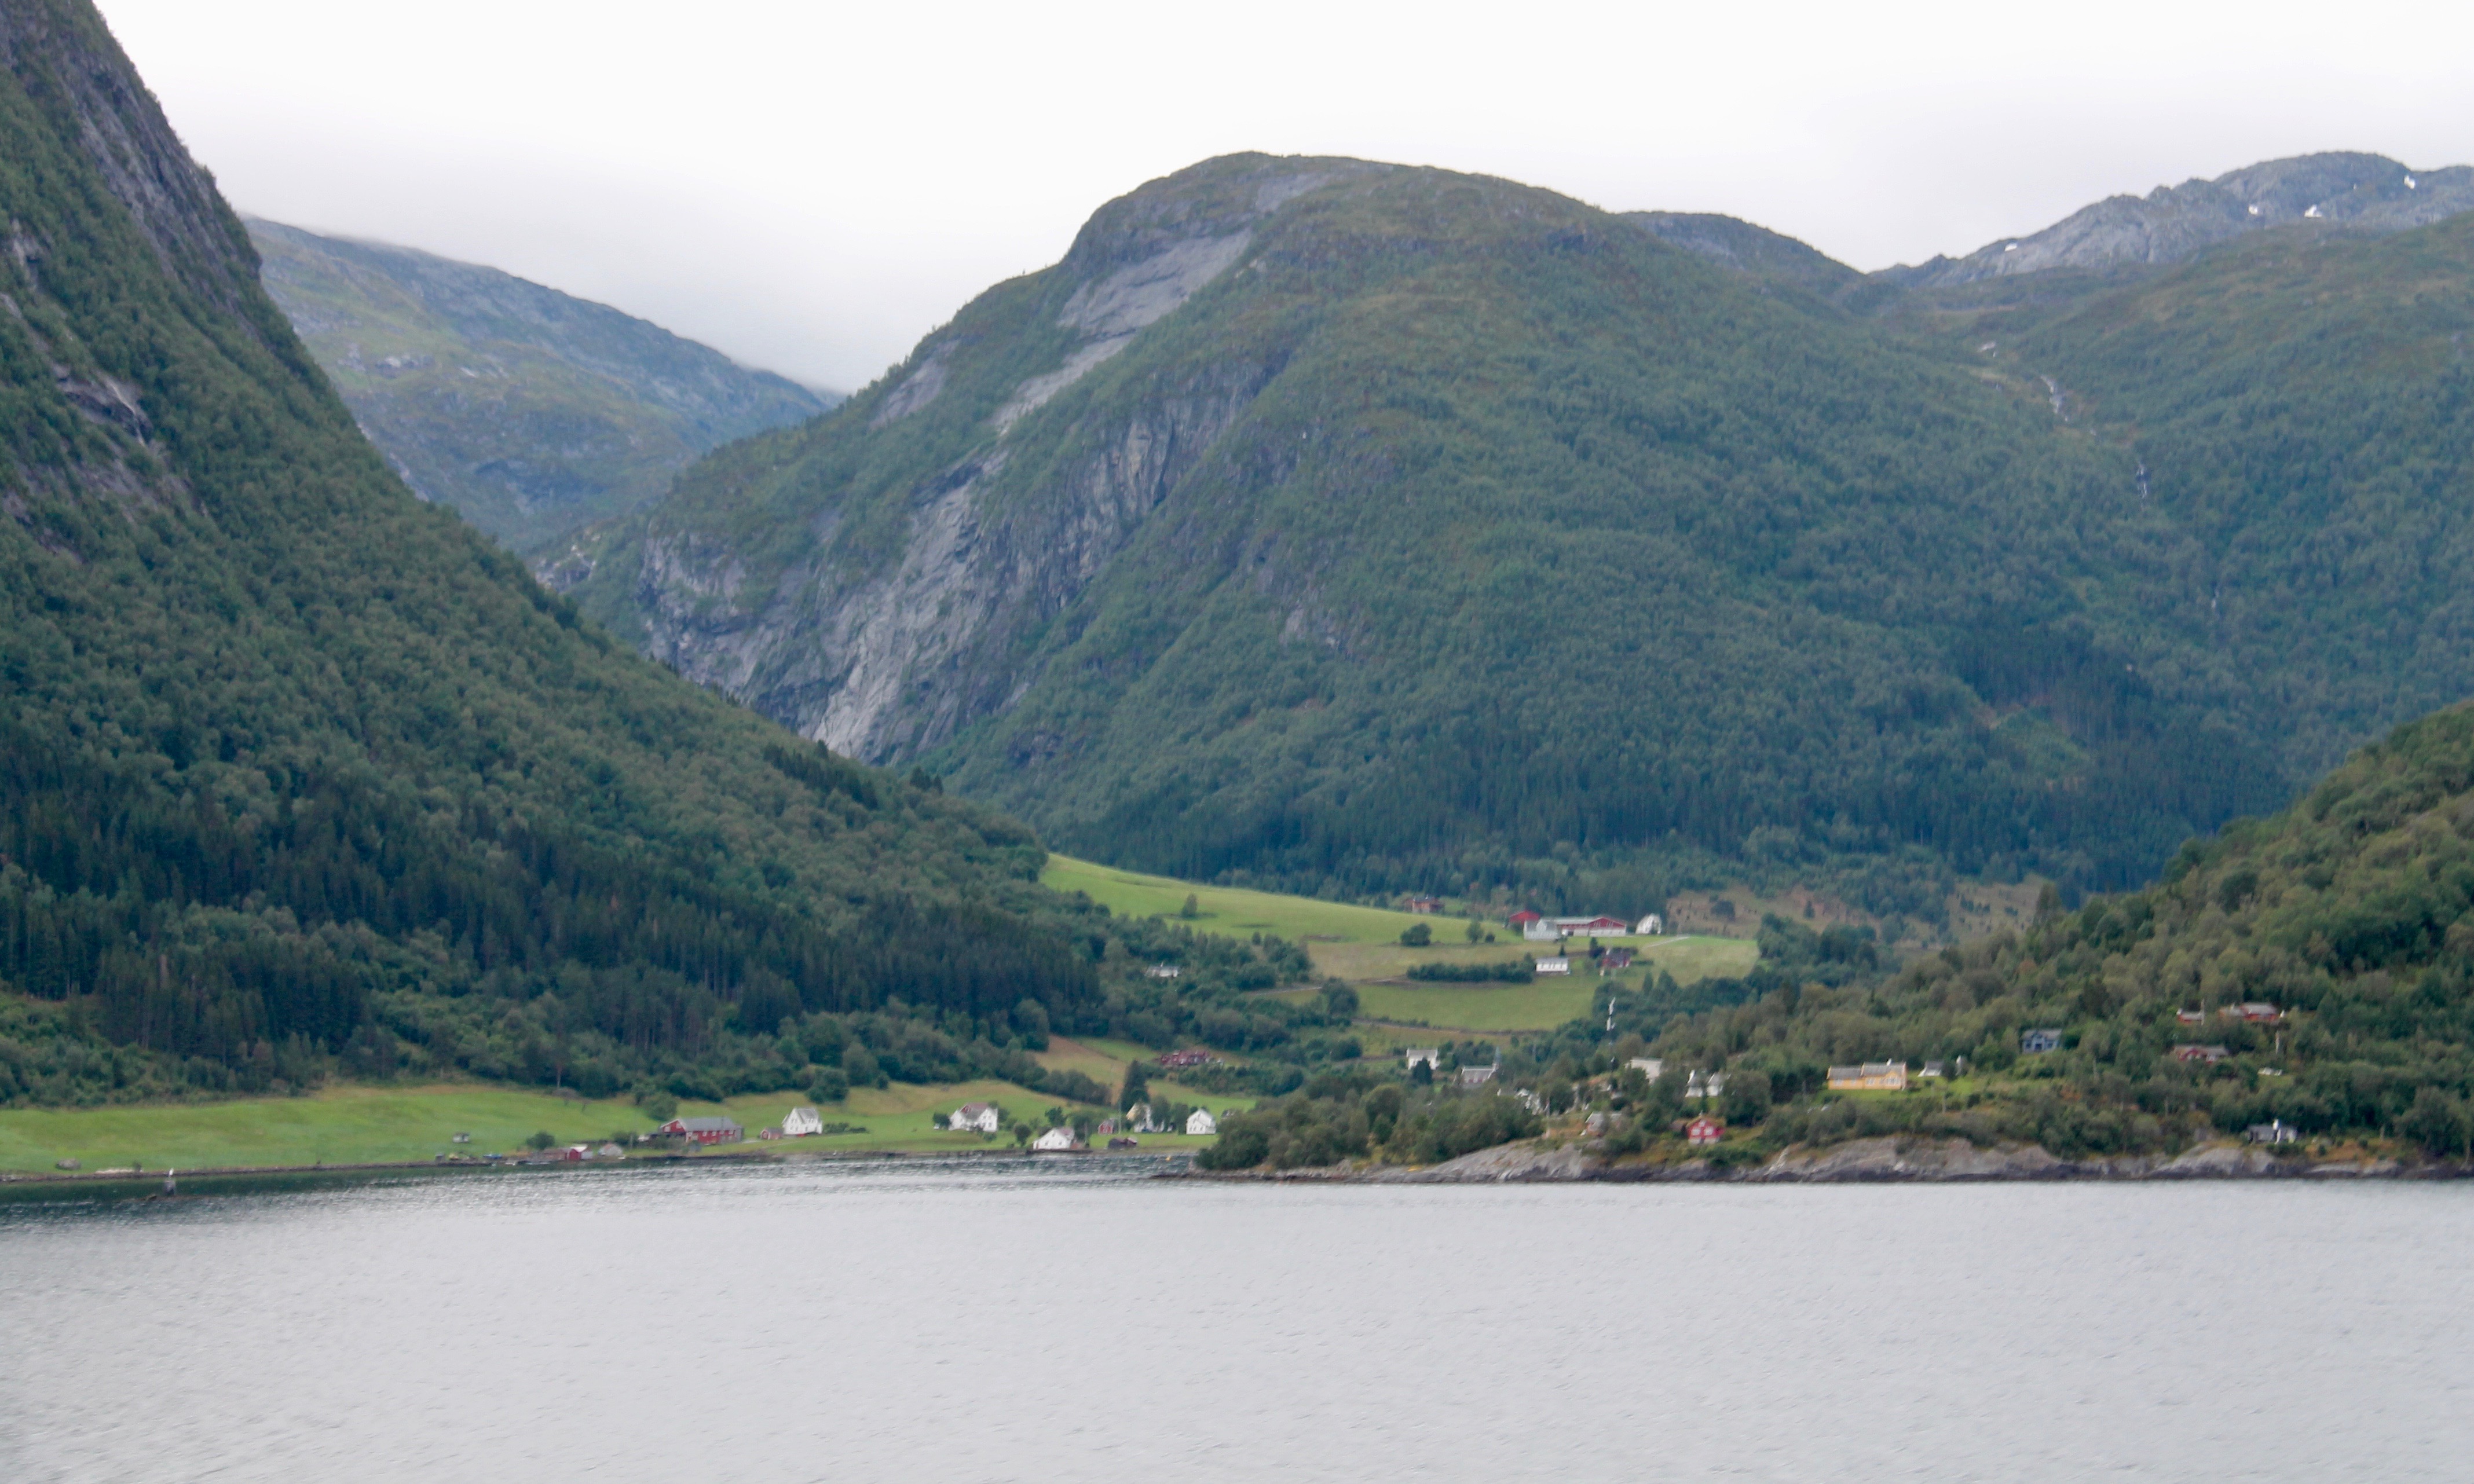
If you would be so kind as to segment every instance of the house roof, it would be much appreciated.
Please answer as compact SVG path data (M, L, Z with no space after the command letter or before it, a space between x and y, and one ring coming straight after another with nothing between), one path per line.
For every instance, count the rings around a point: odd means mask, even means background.
M737 1131L741 1127L733 1119L723 1116L688 1118L676 1120L683 1130L690 1132Z

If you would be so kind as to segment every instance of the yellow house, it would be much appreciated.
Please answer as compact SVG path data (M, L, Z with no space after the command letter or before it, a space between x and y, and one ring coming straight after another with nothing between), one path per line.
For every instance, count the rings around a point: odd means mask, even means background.
M1908 1085L1907 1064L1904 1062L1876 1062L1857 1065L1830 1067L1828 1075L1828 1087L1831 1090L1876 1090L1904 1091Z

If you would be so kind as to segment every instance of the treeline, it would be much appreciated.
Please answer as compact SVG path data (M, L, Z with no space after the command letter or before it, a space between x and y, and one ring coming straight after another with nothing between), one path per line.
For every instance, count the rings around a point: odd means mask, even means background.
M1535 978L1534 961L1525 956L1516 960L1483 963L1441 962L1422 962L1412 965L1407 972L1407 977L1417 981L1462 983L1531 983Z
M1221 1121L1218 1142L1196 1156L1200 1167L1216 1170L1324 1166L1377 1155L1395 1163L1430 1164L1541 1131L1538 1119L1517 1101L1488 1090L1471 1094L1407 1083L1369 1068L1324 1070L1311 1078L1295 1093Z

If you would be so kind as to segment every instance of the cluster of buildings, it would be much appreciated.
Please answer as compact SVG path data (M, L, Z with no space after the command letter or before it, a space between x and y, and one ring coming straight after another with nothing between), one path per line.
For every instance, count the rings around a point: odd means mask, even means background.
M1565 937L1609 937L1632 936L1656 936L1663 932L1662 918L1657 913L1647 914L1636 924L1622 918L1605 915L1576 916L1545 916L1531 910L1511 914L1508 925L1520 931L1525 939L1535 941L1556 941Z

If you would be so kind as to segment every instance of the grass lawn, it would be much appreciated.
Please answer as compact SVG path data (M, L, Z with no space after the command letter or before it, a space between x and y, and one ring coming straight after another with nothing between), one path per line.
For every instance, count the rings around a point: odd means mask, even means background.
M1421 1022L1437 1029L1497 1033L1551 1029L1589 1011L1601 982L1577 954L1572 976L1541 978L1527 984L1469 984L1405 982L1357 983L1365 1019ZM1752 942L1713 937L1670 937L1613 940L1636 949L1640 963L1659 966L1686 984L1716 974L1736 975L1749 970L1758 958ZM1474 950L1413 950L1395 947L1369 951L1399 956L1410 961L1488 961L1508 957L1501 944ZM1404 1033L1386 1032L1385 1036L1395 1044ZM1529 945L1533 956L1542 956L1543 945Z
M619 1131L643 1131L651 1123L627 1101L587 1102L524 1090L456 1084L420 1087L338 1086L306 1097L254 1099L210 1104L0 1110L0 1171L49 1171L61 1156L76 1157L87 1172L141 1162L147 1170L213 1166L341 1164L429 1159L438 1153L512 1151L535 1131L547 1131L562 1142L602 1141ZM470 1146L449 1142L457 1131L473 1134Z
M1198 898L1198 917L1188 920L1196 930L1236 936L1264 931L1305 941L1312 954L1333 943L1395 943L1401 932L1418 923L1429 924L1439 938L1456 938L1463 931L1459 920L1275 893L1194 884L1170 878L1120 870L1054 854L1039 880L1058 891L1081 890L1119 915L1177 917L1188 893Z

